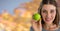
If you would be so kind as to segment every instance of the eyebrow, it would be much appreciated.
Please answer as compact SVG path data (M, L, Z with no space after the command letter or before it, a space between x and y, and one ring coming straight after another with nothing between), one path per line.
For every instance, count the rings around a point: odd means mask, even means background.
M44 8L42 11L46 11L47 12Z
M53 11L56 11L52 9L51 11L55 12Z
M42 11L46 11L47 13L46 9L42 9ZM51 9L51 11L54 11L54 9Z

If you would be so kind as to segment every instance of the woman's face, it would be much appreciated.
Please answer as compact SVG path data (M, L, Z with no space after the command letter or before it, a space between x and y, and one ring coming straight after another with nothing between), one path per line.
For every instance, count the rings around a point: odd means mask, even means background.
M46 5L43 5L41 13L42 14L42 18L44 21L44 22L48 24L53 23L54 20L56 15L56 7L54 5L48 4L44 4Z

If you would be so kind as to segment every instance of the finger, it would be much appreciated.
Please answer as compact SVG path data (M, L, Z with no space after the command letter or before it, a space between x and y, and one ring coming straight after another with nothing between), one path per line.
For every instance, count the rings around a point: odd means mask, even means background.
M39 31L42 31L42 29L41 18L38 22L38 27Z
M38 24L34 21L32 24L32 26L34 30L38 30Z
M31 23L34 23L32 22L37 23L37 21L33 19L32 19Z
M42 20L40 18L39 23L40 25Z
M39 27L42 27L41 18L39 21Z

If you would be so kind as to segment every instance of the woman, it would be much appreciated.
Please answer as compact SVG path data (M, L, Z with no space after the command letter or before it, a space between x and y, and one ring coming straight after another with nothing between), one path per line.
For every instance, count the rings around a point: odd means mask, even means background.
M57 5L55 0L42 0L42 2L38 10L38 12L41 16L41 20L37 22L34 20L32 20L32 26L30 31L60 31L59 24L59 14L57 9Z

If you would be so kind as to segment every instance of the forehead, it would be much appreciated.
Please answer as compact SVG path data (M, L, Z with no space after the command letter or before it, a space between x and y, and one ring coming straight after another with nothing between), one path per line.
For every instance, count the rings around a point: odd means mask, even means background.
M46 5L43 5L42 9L46 9L47 10L51 9L55 9L57 8L53 5L49 4L44 4Z

